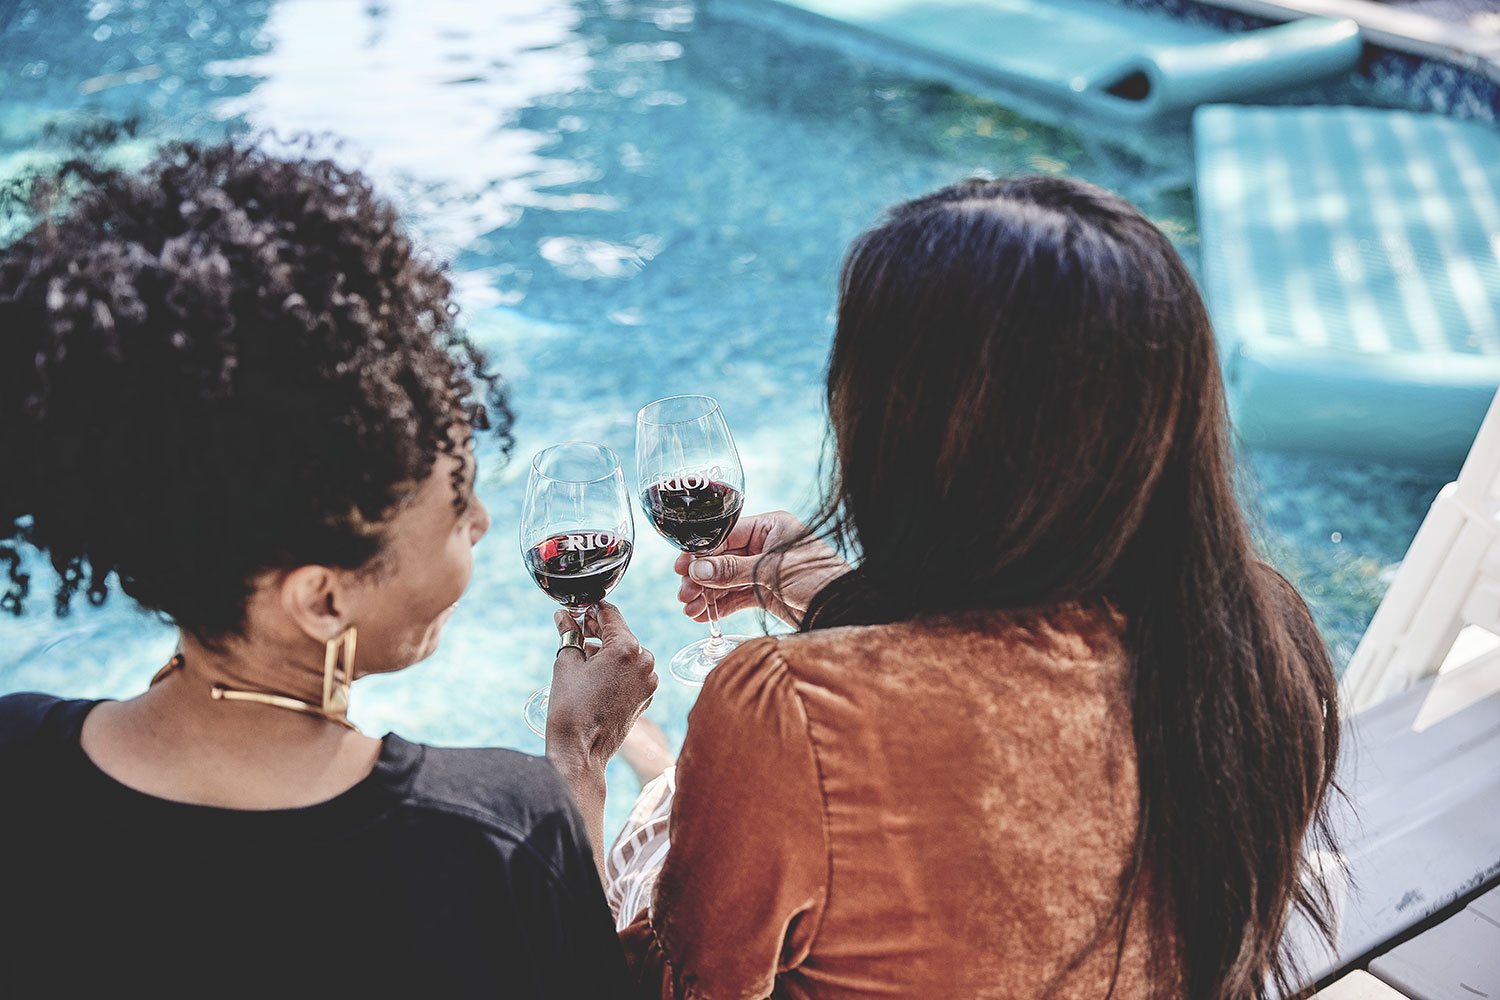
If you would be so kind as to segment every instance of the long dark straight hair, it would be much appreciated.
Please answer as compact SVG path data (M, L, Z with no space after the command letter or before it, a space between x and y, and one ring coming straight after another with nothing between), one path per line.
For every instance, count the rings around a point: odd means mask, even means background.
M1038 608L1070 602L1108 602L1125 615L1140 793L1135 859L1122 875L1117 905L1093 945L1123 933L1142 879L1151 884L1158 941L1176 942L1184 994L1194 1000L1240 1000L1287 992L1292 977L1278 943L1293 908L1329 934L1328 897L1319 875L1303 870L1304 837L1332 848L1325 809L1339 738L1333 669L1304 604L1291 585L1257 558L1233 488L1226 406L1210 322L1190 275L1168 240L1128 202L1083 182L1050 176L963 182L898 207L854 244L844 266L827 392L838 457L832 487L814 528L855 552L856 570L819 593L803 627L902 620L967 608Z

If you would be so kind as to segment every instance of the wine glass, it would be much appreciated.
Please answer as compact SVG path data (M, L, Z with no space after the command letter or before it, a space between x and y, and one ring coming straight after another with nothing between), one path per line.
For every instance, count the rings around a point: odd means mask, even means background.
M630 561L634 537L632 507L617 454L608 448L591 442L573 441L543 449L532 459L520 524L520 547L524 563L540 589L566 608L582 632L586 610L598 604L621 579ZM544 736L550 685L537 690L526 703L523 717L530 730Z
M743 470L731 436L717 401L707 395L681 395L653 401L638 412L636 441L637 479L643 509L658 533L678 548L695 556L711 554L719 550L740 517L744 486ZM723 636L711 592L705 591L710 636L680 649L670 660L669 673L688 685L701 686L712 668L746 636Z

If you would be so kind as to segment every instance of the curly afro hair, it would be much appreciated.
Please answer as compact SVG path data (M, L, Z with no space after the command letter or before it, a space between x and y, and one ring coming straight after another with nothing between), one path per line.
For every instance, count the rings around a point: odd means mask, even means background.
M63 615L80 589L100 604L112 572L127 595L208 642L242 631L251 580L264 570L307 564L360 568L379 566L382 525L430 473L438 456L467 446L474 430L495 430L508 452L511 413L482 356L455 327L450 285L441 268L417 255L391 209L361 174L310 155L282 159L252 147L179 144L167 147L139 174L99 169L80 159L31 184L26 204L35 224L0 255L0 561L9 565L9 587L0 605L18 615L29 590L19 554L25 544L47 554L60 577L55 610Z

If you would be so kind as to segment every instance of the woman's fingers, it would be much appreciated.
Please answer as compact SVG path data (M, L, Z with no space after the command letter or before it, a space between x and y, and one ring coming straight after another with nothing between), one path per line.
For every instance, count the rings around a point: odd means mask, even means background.
M763 515L754 515L738 520L722 545L722 549L728 551L746 553L755 534L756 523Z
M557 654L558 659L575 654L581 659L586 659L587 653L585 648L562 644L561 640L565 638L569 631L577 630L581 641L583 637L583 631L567 612L559 610L554 615L554 621L559 633L559 648Z
M626 623L622 614L616 606L608 602L603 601L591 608L585 617L585 624L589 635L599 638L607 647L619 644L624 645L627 649L640 647L638 641Z
M794 596L800 596L797 586L806 555L797 548L785 553L778 566L762 566L762 554L789 539L798 539L805 530L800 521L784 510L742 517L726 540L724 547L716 555L695 557L681 552L674 561L673 568L681 579L678 596L686 616L700 623L707 620L706 592L712 594L720 617L743 609L762 606L758 589L769 598L768 607L782 619L791 620L784 611L786 602L773 584L792 589ZM822 542L816 542L813 550L828 549Z
M752 590L743 589L729 592L716 592L716 611L721 618L743 609L761 607ZM700 590L696 596L684 602L683 612L688 617L699 622L707 622L707 607L704 593Z
M679 594L698 592L711 587L718 593L734 589L751 587L759 582L756 578L756 569L761 557L723 554L714 556L700 556L691 562L682 577Z
M780 516L782 512L769 513L740 518L718 551L722 554L745 556L754 556L760 554L768 534L771 520ZM673 569L679 576L688 577L690 565L704 558L685 553L679 553L674 561Z
M724 555L701 557L693 561L688 570L688 577L701 585L725 588L752 585L756 565L760 560L759 556Z
M560 651L554 669L547 735L548 754L556 757L601 763L614 753L640 712L649 704L658 683L652 654L641 646L616 606L603 602L585 616L584 629L592 644L577 658L568 647ZM575 625L564 612L554 616L560 636Z

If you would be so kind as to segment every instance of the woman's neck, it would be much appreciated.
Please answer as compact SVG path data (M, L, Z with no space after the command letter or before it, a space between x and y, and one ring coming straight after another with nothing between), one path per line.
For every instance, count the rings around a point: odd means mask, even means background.
M379 756L380 742L319 717L260 703L215 699L213 686L280 694L318 707L322 698L321 649L240 643L219 652L185 636L181 643L182 663L136 699L99 704L86 718L81 737L82 749L101 770L123 784L156 797L197 804L244 809L290 808L323 802L350 788L369 774Z

